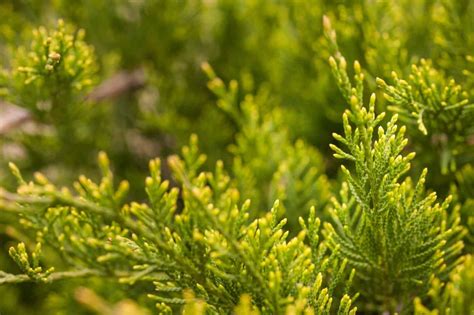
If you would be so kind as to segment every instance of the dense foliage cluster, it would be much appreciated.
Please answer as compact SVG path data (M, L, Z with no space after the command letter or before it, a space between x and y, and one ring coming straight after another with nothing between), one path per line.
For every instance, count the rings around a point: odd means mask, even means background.
M342 314L415 314L419 315L474 314L474 17L474 0L326 1L217 0L213 1L6 0L0 3L0 92L0 311L4 314Z

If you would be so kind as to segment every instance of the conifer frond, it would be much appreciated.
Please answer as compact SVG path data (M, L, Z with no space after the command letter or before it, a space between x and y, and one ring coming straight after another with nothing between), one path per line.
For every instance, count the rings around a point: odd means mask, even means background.
M312 0L244 1L222 0L138 1L108 0L1 0L0 5L0 230L0 310L1 314L152 314L304 314L461 315L472 313L472 255L474 248L474 0L376 0L338 1Z
M235 143L229 147L233 159L232 172L238 189L244 198L250 198L253 204L252 208L261 211L270 207L274 200L279 199L288 219L291 228L298 228L297 218L307 213L312 205L322 209L327 203L330 195L330 182L324 174L324 163L320 153L300 139L293 143L288 131L285 127L283 118L284 112L276 108L269 108L266 94L246 95L241 102L238 98L239 87L237 81L232 81L226 86L221 79L217 77L210 65L206 63L202 67L210 79L208 86L218 98L217 105L231 117L239 127L239 131L235 137Z
M393 85L389 85L382 79L377 79L377 83L384 93L385 97L390 104L388 109L398 114L405 123L415 125L422 134L431 138L427 141L438 148L439 152L440 167L443 173L456 170L456 157L464 155L472 155L472 145L468 142L474 133L474 106L470 95L452 79L447 79L444 75L433 68L430 61L422 60L419 65L413 65L411 73L407 80L399 79L396 73L392 73Z
M344 135L332 135L342 146L331 145L335 157L351 162L340 167L345 177L340 198L334 199L332 212L333 222L324 225L324 234L330 248L357 270L356 277L362 295L376 301L379 313L384 311L408 313L411 308L411 295L422 294L427 291L426 283L431 277L444 274L444 270L451 270L458 262L457 258L463 247L462 239L464 231L459 219L449 220L446 211L452 197L438 203L436 193L426 194L424 187L427 173L425 169L416 182L402 176L410 169L410 162L414 157L415 153L405 153L404 149L409 141L404 136L406 128L397 126L398 115L394 115L383 127L385 113L375 114L375 94L371 96L368 107L364 106L357 88L352 88L348 79L339 81L342 90L347 92L352 91L350 98L350 107L343 115ZM348 78L344 66L338 66L331 60L332 68L339 78Z
M427 308L419 297L414 300L415 307L414 311L415 315L432 315L465 314L472 314L474 311L474 304L472 297L474 294L474 268L472 256L469 255L464 257L463 263L457 266L450 275L449 280L444 282L437 278L432 278L430 288L428 293L430 300Z
M29 47L18 47L12 64L13 70L10 76L10 85L9 98L13 102L34 111L38 111L37 102L51 102L51 104L42 104L43 107L49 106L50 108L39 108L40 111L49 111L65 102L74 101L83 91L87 91L96 81L97 63L93 48L84 42L85 33L83 29L74 30L70 25L66 25L62 19L57 22L57 29L49 30L42 26L34 30Z
M21 182L16 195L8 195L23 212L22 223L35 231L38 243L54 249L68 265L77 269L89 268L92 272L82 276L113 277L120 283L132 285L138 282L153 282L156 290L147 295L155 301L160 311L165 313L183 308L188 312L190 308L203 307L189 302L189 295L181 296L189 288L211 313L229 313L238 304L241 294L249 294L253 306L263 314L273 314L311 312L318 314L329 314L339 308L341 314L354 314L349 296L337 295L347 290L340 285L348 276L346 262L341 263L334 256L326 256L326 251L317 240L319 222L313 210L307 223L302 222L303 230L295 237L289 239L289 233L283 229L287 220L280 220L278 200L269 212L254 220L250 220L248 210L250 201L241 204L239 194L219 161L213 172L202 172L201 168L205 158L197 149L197 138L193 136L189 145L182 149L182 158L173 155L167 160L174 176L180 184L180 191L161 178L160 160L150 161L150 177L146 178L147 203L123 203L129 186L124 181L115 188L109 160L104 153L99 154L99 165L103 176L98 184L82 176L75 184L75 194L65 188L58 189L41 174L37 174L34 181L24 182L17 168L12 166ZM22 244L18 250L12 249L10 254L32 280L53 280L38 265L39 254L35 252L32 263L28 261ZM334 270L334 276L324 281L323 275L328 270ZM305 240L309 232L311 236L310 247ZM178 207L178 195L182 199L183 207ZM21 274L17 278L25 279Z

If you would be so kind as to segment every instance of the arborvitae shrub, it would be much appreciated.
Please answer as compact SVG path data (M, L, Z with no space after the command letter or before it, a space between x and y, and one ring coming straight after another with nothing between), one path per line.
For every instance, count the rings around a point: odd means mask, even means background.
M0 5L0 50L1 61L0 82L0 314L296 314L473 314L474 182L473 28L474 0L329 1L150 1L61 0L57 1L3 1Z

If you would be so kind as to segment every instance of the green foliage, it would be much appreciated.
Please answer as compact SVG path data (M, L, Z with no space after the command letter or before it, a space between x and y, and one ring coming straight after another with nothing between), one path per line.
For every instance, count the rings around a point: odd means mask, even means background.
M449 282L445 283L441 282L438 278L434 278L431 282L431 287L428 294L433 302L431 302L435 307L435 309L431 310L423 305L419 298L415 299L415 314L420 315L432 315L437 314L441 315L450 314L472 314L474 311L474 305L471 297L474 295L474 269L472 256L466 256L465 261L454 270L453 271L450 276Z
M104 108L97 108L97 104L85 100L87 93L97 80L97 66L93 48L85 43L83 30L76 30L59 19L57 28L51 31L41 27L33 31L27 47L23 46L16 48L10 65L11 69L5 73L1 79L7 100L28 111L26 119L31 121L31 126L24 131L14 130L7 132L2 140L6 145L15 146L20 153L15 155L23 157L23 166L45 167L49 165L65 173L69 172L67 166L61 168L60 163L69 164L78 162L78 157L66 153L81 149L84 154L90 153L91 149L102 145L108 131L106 125L108 111ZM103 124L96 124L100 120Z
M346 72L345 63L343 59L338 64L331 58L331 64L337 80L346 98L350 98L350 109L343 114L344 135L333 134L334 138L344 146L345 150L331 144L335 157L353 162L356 169L351 172L344 165L341 167L345 177L339 200L334 199L332 213L334 223L325 224L325 235L331 248L358 270L357 277L360 282L361 293L375 303L378 312L408 312L411 306L410 299L415 294L423 294L427 280L432 276L442 274L450 270L458 263L457 259L463 247L462 236L463 230L457 213L452 213L453 217L449 217L447 211L451 197L439 204L435 193L428 194L424 193L425 169L415 185L410 178L401 179L410 168L410 160L414 159L415 153L406 154L402 152L408 141L404 136L406 128L396 126L397 115L393 116L384 128L381 123L386 113L375 115L375 94L371 96L369 106L365 107L361 98L363 93L362 77L359 63L354 63L356 87L352 88Z
M474 247L473 95L474 81L474 0L329 1L203 0L156 1L80 0L5 0L0 2L0 207L0 314L131 314L172 313L195 314L355 314L467 314L472 313L472 254ZM99 152L99 173L93 161ZM331 133L338 143L331 146Z
M444 1L437 1L433 11L433 18L435 26L433 39L436 45L436 63L445 71L456 78L459 82L463 82L463 86L469 91L472 90L474 82L474 60L472 54L472 49L474 46L474 39L473 34L474 26L472 22L474 17L474 4L471 0L451 1L442 0Z
M271 210L256 220L249 221L249 200L239 205L239 195L219 161L214 172L199 172L205 157L198 152L196 138L192 136L190 147L183 147L183 159L173 156L169 158L169 165L175 178L180 182L183 208L176 214L178 189L169 187L169 181L162 180L159 160L150 161L150 176L146 180L148 203L123 203L129 184L123 181L115 190L107 156L99 154L99 163L104 178L97 184L82 176L75 184L76 196L66 188L58 189L41 174L37 173L34 182L24 182L16 167L11 166L20 183L16 196L6 196L5 202L16 200L22 223L36 233L36 242L52 247L72 269L58 273L50 269L44 273L38 264L39 244L30 263L23 244L10 250L10 255L25 273L20 275L2 274L2 283L13 283L25 281L50 281L58 279L93 276L116 277L119 283L128 284L144 281L154 283L155 291L148 294L162 313L169 313L187 302L181 297L183 288L191 288L206 304L210 313L227 313L238 304L237 298L244 293L249 294L255 307L265 314L279 314L285 309L295 308L296 313L313 310L319 314L329 314L332 307L338 307L341 314L352 314L350 297L344 296L339 303L331 296L339 282L344 279L346 260L339 264L335 257L326 255L326 247L317 242L320 222L313 209L307 222L300 219L303 229L296 237L289 239L288 232L282 229L287 220L277 220L278 201ZM335 275L328 287L324 287L322 275L332 269ZM304 241L307 234L310 238L309 247Z
M207 63L202 67L210 79L208 86L215 95L219 97L216 105L231 116L238 126L235 142L229 149L232 157L232 169L237 187L243 198L251 199L257 212L270 207L275 199L279 199L289 219L291 228L297 227L297 218L308 211L312 205L322 209L329 199L330 184L327 178L323 173L324 169L323 160L321 154L300 140L292 142L283 122L282 113L278 108L268 108L268 94L263 91L256 95L245 95L240 104L238 98L238 83L232 80L227 88Z
M445 173L456 170L456 160L460 160L465 163L466 159L472 160L472 152L466 144L474 133L474 104L470 103L470 95L451 79L446 79L443 75L432 68L429 62L422 59L419 66L414 65L407 81L399 79L395 73L392 74L394 86L387 85L382 79L377 79L377 83L384 93L385 98L391 104L388 109L399 114L403 121L409 124L416 124L420 132L425 136L430 136L429 140L419 137L417 139L424 139L417 145L422 145L428 143L438 151L441 171Z
M474 245L474 169L470 163L456 173L456 179L457 185L454 191L456 192L455 196L457 196L459 200L462 221L467 228L468 233L464 240L466 245L469 249L468 253L472 253L472 248Z
M84 42L85 33L82 29L72 33L70 26L67 30L64 22L59 20L57 29L50 32L43 27L34 31L30 48L21 47L17 50L15 59L12 64L14 70L12 74L13 92L15 103L22 104L33 110L39 101L51 101L51 107L60 106L59 101L70 102L69 97L78 92L88 88L93 84L94 75L96 71L95 59L92 48Z

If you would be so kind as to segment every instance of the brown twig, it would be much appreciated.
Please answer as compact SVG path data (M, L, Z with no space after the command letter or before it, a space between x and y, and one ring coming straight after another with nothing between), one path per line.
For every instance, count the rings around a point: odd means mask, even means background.
M108 79L103 82L97 87L88 95L86 96L86 100L97 101L108 99L112 99L124 93L134 91L144 86L146 82L146 78L144 70L141 67L132 71L122 71L114 75Z
M125 93L134 91L144 86L146 82L146 76L143 68L139 68L132 71L123 71L119 72L103 82L84 98L87 100L98 101L115 98ZM29 111L16 105L0 100L0 135L5 134L23 125L23 124L32 120L32 116Z
M31 119L31 115L29 111L20 107L4 101L0 101L0 135L4 134L20 126Z

